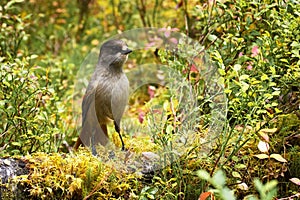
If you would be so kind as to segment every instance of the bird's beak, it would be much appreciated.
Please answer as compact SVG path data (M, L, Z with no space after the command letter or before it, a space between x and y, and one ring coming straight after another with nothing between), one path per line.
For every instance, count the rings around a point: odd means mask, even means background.
M127 49L122 51L122 54L126 55L132 52L132 50L127 48Z

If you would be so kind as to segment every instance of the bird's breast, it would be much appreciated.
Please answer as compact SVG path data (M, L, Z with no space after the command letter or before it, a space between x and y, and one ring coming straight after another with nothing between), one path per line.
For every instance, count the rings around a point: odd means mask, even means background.
M96 90L95 100L95 104L97 115L99 119L99 122L104 121L108 118L111 119L117 119L119 120L122 116L128 101L129 91L129 82L125 74L123 74L119 76L109 77L103 77L103 79L99 79L99 81Z

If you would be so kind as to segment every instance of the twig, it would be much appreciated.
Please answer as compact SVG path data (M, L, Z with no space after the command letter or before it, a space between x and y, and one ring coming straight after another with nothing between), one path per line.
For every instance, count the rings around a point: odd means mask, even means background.
M147 27L148 26L145 18L146 12L145 2L142 0L140 2L141 3L141 7L137 4L139 4L139 2L138 0L136 0L137 9L138 9L140 17L142 21L144 27Z
M300 197L300 193L296 193L298 194L292 195L292 196L278 199L275 200L292 200L297 197Z

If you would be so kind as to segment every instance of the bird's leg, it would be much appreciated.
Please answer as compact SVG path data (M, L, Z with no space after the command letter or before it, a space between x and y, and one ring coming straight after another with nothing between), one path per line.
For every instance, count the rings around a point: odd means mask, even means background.
M122 151L126 150L125 149L125 146L121 135L120 130L119 124L115 121L114 122L115 129L119 135L122 145Z
M92 155L94 156L98 156L98 155L95 145L95 133L93 133L91 139L91 145Z
M94 156L98 156L98 154L96 150L96 142L98 143L99 141L96 141L95 137L95 133L96 134L100 134L101 139L100 138L100 143L104 146L107 144L108 136L107 125L105 124L100 124L101 129L99 133L99 129L97 133L97 131L93 131L91 138L91 143L92 153ZM101 131L102 129L102 133Z

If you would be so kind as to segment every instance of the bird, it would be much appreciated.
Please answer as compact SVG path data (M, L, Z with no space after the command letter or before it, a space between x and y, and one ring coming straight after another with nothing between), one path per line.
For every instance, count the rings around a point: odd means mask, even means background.
M126 149L120 131L120 122L126 106L128 102L129 92L129 82L127 77L123 71L123 66L132 50L128 48L127 44L123 40L113 39L105 42L101 45L98 61L92 76L87 87L82 103L82 127L81 132L73 148L76 150L82 145L87 146L92 146L93 155L95 152L95 145L99 143L104 146L108 143L109 139L107 128L107 126L112 120L114 123L114 127L120 138L123 152Z

